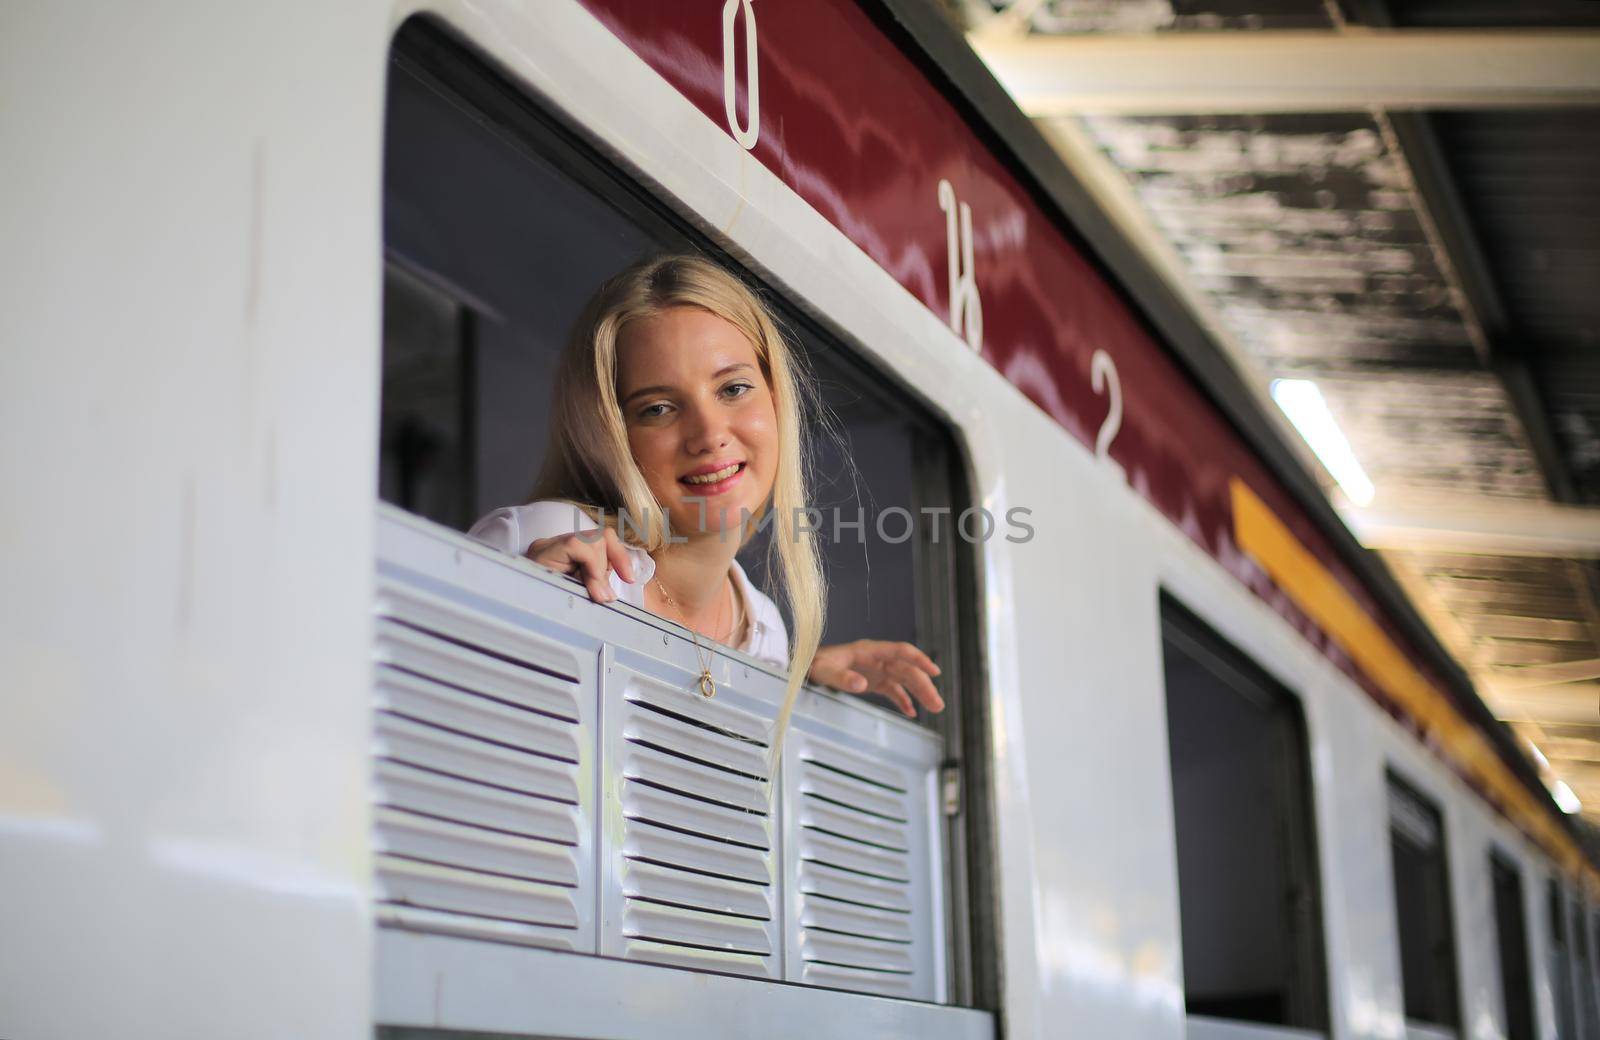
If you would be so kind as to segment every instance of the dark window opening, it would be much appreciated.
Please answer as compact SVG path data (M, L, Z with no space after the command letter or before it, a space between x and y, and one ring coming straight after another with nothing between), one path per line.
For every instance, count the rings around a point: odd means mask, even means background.
M1493 903L1506 1040L1535 1040L1534 1019L1528 943L1521 871L1513 861L1498 853L1491 853L1490 860Z
M1571 965L1562 890L1558 881L1552 878L1548 883L1547 900L1550 934L1550 971L1557 1018L1557 1034L1560 1040L1575 1040L1577 1027L1572 988Z
M1454 934L1443 821L1436 806L1410 785L1392 773L1388 777L1389 820L1405 1016L1412 1020L1458 1029L1460 1020Z
M1185 1003L1190 1014L1322 1030L1327 1029L1326 984L1314 823L1304 727L1298 700L1176 602L1162 598L1164 672L1178 859Z
M1596 1012L1600 1014L1600 909L1590 919L1589 938L1589 986L1594 987ZM1594 1035L1600 1038L1600 1024L1596 1025Z
M1580 1013L1583 1034L1589 1040L1600 1038L1600 1009L1597 1005L1593 981L1591 955L1588 932L1584 925L1584 914L1581 902L1575 900L1570 903L1570 915L1574 972L1574 984L1578 998L1576 1002Z
M393 262L386 265L383 301L384 349L379 481L380 497L418 515L452 526L474 507L473 396L466 391L472 382L471 331L474 313L446 288L438 287Z

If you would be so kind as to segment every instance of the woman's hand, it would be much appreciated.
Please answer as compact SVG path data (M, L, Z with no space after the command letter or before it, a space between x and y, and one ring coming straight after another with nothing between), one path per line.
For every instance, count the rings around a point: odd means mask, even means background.
M913 699L930 712L943 711L944 702L931 680L942 671L927 655L910 643L873 640L858 640L853 642L819 647L808 676L815 682L851 693L878 693L888 697L908 718L916 715Z
M636 581L627 550L613 528L605 528L534 540L524 554L529 559L557 572L577 577L586 587L592 600L598 603L608 603L617 599L609 583L609 573L613 567L626 582Z

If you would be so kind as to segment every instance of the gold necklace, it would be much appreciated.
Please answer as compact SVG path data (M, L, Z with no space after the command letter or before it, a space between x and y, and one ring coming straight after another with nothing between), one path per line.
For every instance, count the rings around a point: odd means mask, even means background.
M680 623L689 630L696 650L697 661L700 665L700 671L696 684L699 691L706 698L715 697L716 685L711 673L710 661L699 641L696 629L688 622L687 615L668 591L658 576L656 583L664 599L679 615Z

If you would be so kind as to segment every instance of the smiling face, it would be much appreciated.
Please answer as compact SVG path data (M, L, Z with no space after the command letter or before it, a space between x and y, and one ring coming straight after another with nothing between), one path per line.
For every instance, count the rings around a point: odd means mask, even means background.
M753 344L735 325L699 307L677 306L626 324L617 342L618 397L633 457L656 499L667 512L674 535L716 534L737 529L742 512L757 516L773 488L779 454L779 435L773 397Z

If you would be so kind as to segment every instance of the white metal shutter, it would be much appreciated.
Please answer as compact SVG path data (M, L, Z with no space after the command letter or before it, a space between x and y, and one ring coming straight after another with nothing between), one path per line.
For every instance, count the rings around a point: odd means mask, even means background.
M420 929L583 951L593 951L591 824L594 664L573 649L473 606L470 597L425 589L420 581L389 569L380 575L375 610L377 912L380 921Z
M781 677L726 653L715 656L716 698L696 692L696 648L658 620L590 603L580 587L553 580L387 507L380 511L375 673L377 916L383 925L935 1002L945 1000L942 887L934 780L941 751L936 736L848 698L803 693L786 740L779 791L769 792L767 741L785 688Z
M790 929L790 979L803 983L926 1000L945 999L942 906L934 798L937 747L920 733L896 726L897 739L873 748L871 740L825 730L804 719L785 748L788 873L794 921Z
M723 681L714 700L694 692L694 676L617 648L604 673L607 835L615 837L602 851L613 870L606 889L610 898L602 916L602 952L626 958L781 979L782 950L774 828L775 799L769 804L766 755L772 712Z

